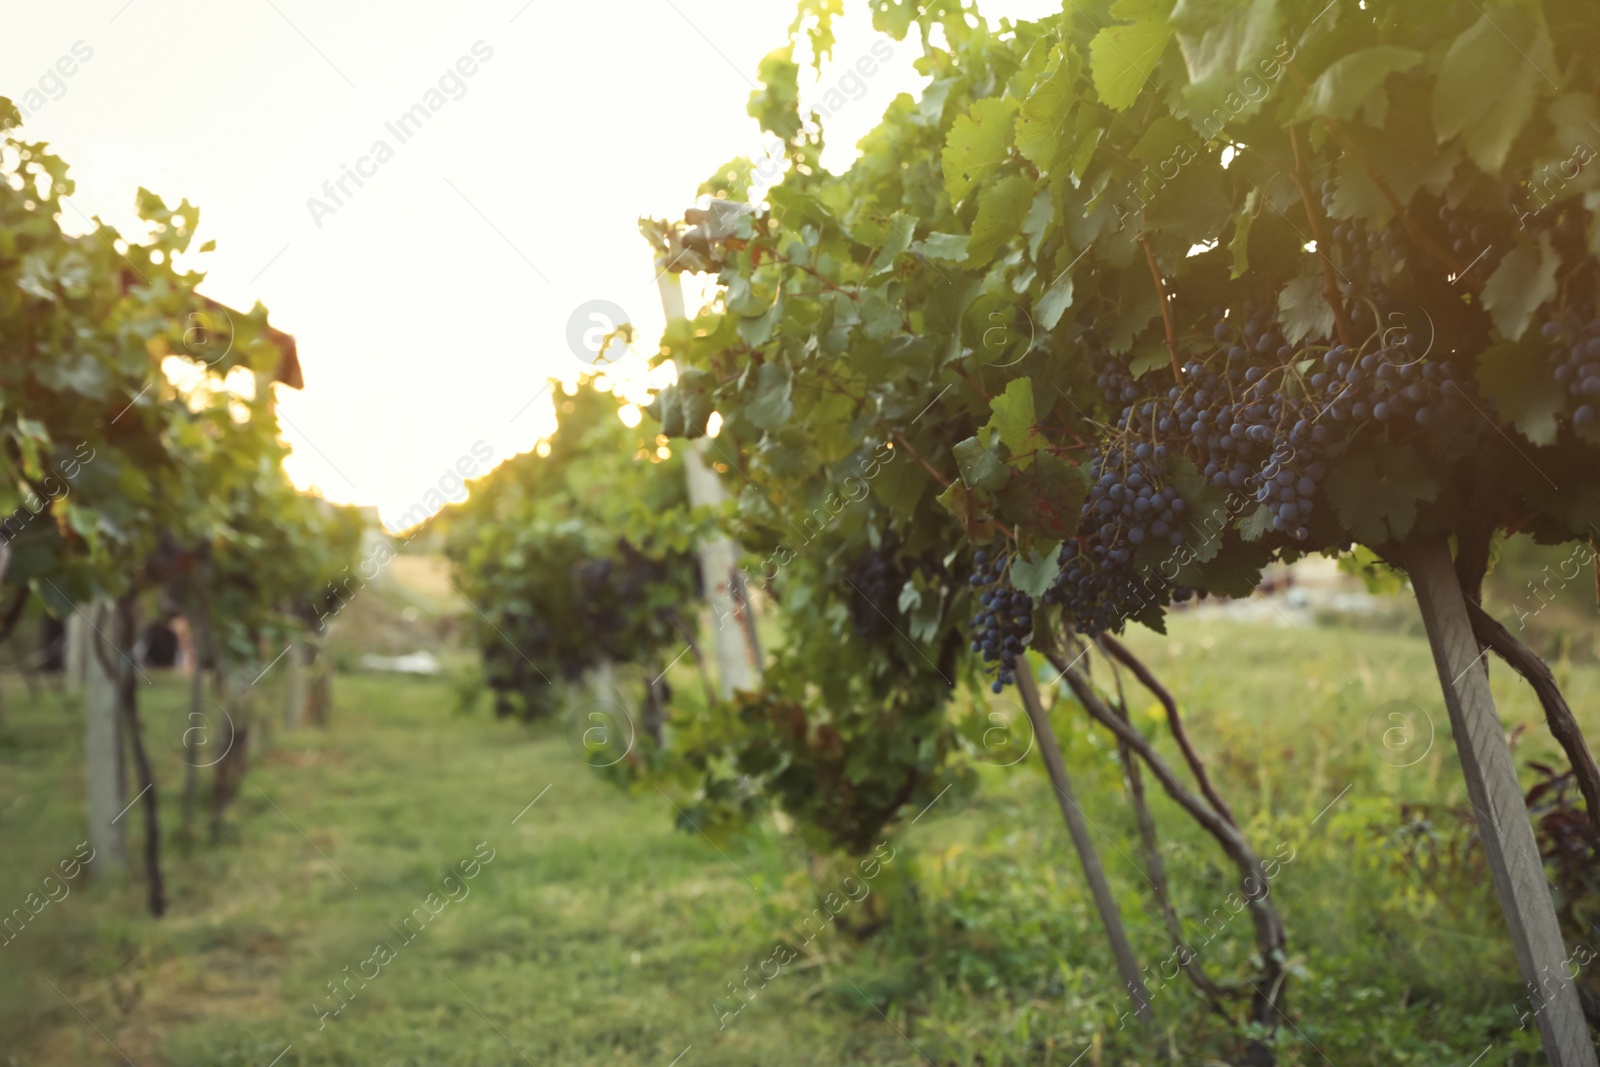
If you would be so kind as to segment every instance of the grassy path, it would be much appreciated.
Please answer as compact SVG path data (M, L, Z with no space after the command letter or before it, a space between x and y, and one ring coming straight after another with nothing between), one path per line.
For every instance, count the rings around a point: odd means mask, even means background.
M253 769L232 816L237 840L172 860L170 917L154 924L136 912L136 895L78 887L1 951L11 1036L0 1058L18 1064L114 1064L155 1064L263 1067L290 1046L279 1067L307 1064L667 1063L693 1043L682 1064L816 1062L805 1050L854 1042L828 1014L801 1010L802 981L772 990L721 1034L709 1005L746 963L766 957L773 935L759 924L762 903L744 875L767 891L783 879L776 852L763 856L674 831L665 798L627 798L577 761L560 732L448 716L449 692L440 682L341 679L335 730L278 736L265 765ZM70 791L81 793L72 719L53 699L45 709L12 712L33 756L5 789L7 851L41 873L75 847ZM180 685L163 682L146 702L147 713L179 704ZM175 784L181 769L169 750L161 781ZM877 1044L863 1019L859 1041Z
M671 802L653 790L627 796L579 762L561 729L457 716L444 681L340 677L333 728L277 735L230 814L228 840L185 853L169 845L170 916L152 923L134 889L77 883L0 950L0 1067L293 1067L315 1065L879 1064L1117 1064L1146 1061L1114 1023L1126 1006L1036 760L980 771L976 790L956 789L896 842L901 854L873 887L876 903L897 899L892 930L860 945L834 926L722 1028L716 1012L813 910L839 870L807 871L805 857L775 834L737 845L675 830ZM1523 1065L1519 986L1487 882L1400 835L1404 805L1427 805L1442 830L1458 777L1424 644L1407 634L1323 626L1309 632L1177 619L1171 638L1139 641L1185 704L1191 731L1261 855L1296 856L1272 887L1289 928L1294 976L1281 1065L1470 1062ZM20 905L82 840L81 713L52 693L31 704L13 683L0 743L0 912ZM1057 725L1139 958L1158 967L1172 949L1152 912L1113 748L1064 711ZM1153 804L1179 911L1217 974L1246 972L1249 925L1220 911L1232 887L1213 847L1161 796ZM175 827L184 684L161 678L142 695L170 840ZM1181 984L1155 993L1163 1041L1198 1062L1223 1060L1233 1040ZM1392 700L1440 712L1413 764L1380 750ZM1494 676L1507 725L1529 725L1518 763L1550 750L1532 699L1504 669ZM1600 669L1563 671L1585 729L1600 737ZM1135 719L1161 737L1159 712L1138 698ZM895 878L914 881L914 895L894 897Z

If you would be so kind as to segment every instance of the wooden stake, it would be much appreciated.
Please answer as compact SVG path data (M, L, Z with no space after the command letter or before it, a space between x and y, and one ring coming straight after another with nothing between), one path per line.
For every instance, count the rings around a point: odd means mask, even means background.
M90 869L93 876L121 877L127 870L125 806L127 802L123 771L122 748L123 741L117 677L94 652L89 642L98 639L87 612L108 619L110 600L101 599L88 606L77 606L73 615L80 628L77 638L83 643L78 653L85 678L86 715L85 720L85 777L89 834L94 856Z
M1520 970L1532 1003L1549 1063L1554 1067L1596 1067L1597 1062L1575 986L1567 976L1566 951L1526 807L1489 686L1487 674L1444 537L1423 538L1408 546L1405 558L1438 671L1457 749L1493 882L1505 916Z
M1085 818L1076 801L1053 729L1042 707L1037 686L1028 663L1023 658L1015 670L1016 684L1028 715L1063 816L1077 852L1126 990L1136 1005L1135 1014L1144 1023L1154 1025L1155 1018L1117 906L1111 892Z
M741 613L749 607L735 591L739 550L728 537L715 534L702 539L697 548L706 598L714 626L712 641L723 699L730 699L736 690L753 690L759 685L762 664L754 644L753 619L748 626L741 624ZM683 454L691 506L721 507L727 496L720 480L705 458L712 449L708 437L688 442ZM658 287L666 320L670 323L686 318L680 276L667 270L667 263L659 256L656 263Z

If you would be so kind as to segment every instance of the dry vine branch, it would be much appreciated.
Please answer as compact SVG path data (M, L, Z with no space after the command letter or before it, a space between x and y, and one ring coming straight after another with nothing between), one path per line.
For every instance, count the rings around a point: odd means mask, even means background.
M1118 744L1119 760L1124 769L1125 781L1149 871L1148 875L1157 909L1173 944L1181 949L1185 945L1181 922L1172 903L1164 862L1160 852L1153 819L1148 806L1140 766L1127 742L1119 737ZM1230 1018L1221 998L1226 994L1237 995L1237 990L1224 990L1211 980L1195 956L1182 963L1181 968L1202 995L1206 997L1213 1009L1225 1018ZM1120 671L1113 660L1111 666L1117 692L1116 711L1126 723L1131 724Z
M1549 668L1541 658L1521 642L1486 611L1476 599L1469 595L1465 599L1474 634L1480 644L1493 651L1527 681L1540 700L1551 733L1564 750L1583 796L1592 833L1600 841L1600 769L1587 745L1576 720Z
M1237 822L1230 809L1217 792L1187 734L1175 700L1171 694L1154 676L1147 667L1113 636L1107 634L1102 637L1103 645L1109 654L1129 668L1145 688L1151 692L1163 706L1172 734L1201 790L1213 807L1230 823L1237 826Z
M98 639L91 639L91 644L105 672L114 680L118 713L125 725L141 787L145 820L145 857L149 909L153 917L162 918L166 909L166 898L160 860L160 828L157 791L138 713L137 692L131 659L127 659L127 669L122 669L107 657ZM136 628L132 595L125 595L116 601L112 642L132 649ZM100 620L105 622L105 612L102 608Z
M1263 872L1255 853L1237 828L1186 787L1143 734L1108 709L1076 666L1068 663L1057 648L1042 650L1057 667L1082 706L1094 718L1137 752L1168 794L1211 834L1246 880L1257 880ZM1266 992L1257 987L1252 1015L1256 1022L1275 1028L1279 1019L1276 1002L1285 972L1286 938L1282 922L1268 894L1252 900L1249 908L1263 970Z

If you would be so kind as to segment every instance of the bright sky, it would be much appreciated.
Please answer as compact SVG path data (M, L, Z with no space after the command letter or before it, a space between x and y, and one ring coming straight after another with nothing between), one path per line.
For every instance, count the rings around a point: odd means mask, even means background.
M202 209L199 242L215 239L218 249L190 262L207 273L206 293L240 309L264 302L276 326L296 335L307 388L280 401L292 478L336 501L376 505L389 521L414 507L481 441L498 461L531 448L551 424L544 379L585 370L565 340L574 310L603 299L625 309L649 351L663 324L654 271L636 218L679 216L716 165L762 151L762 138L745 110L760 58L783 43L793 12L792 0L491 0L446 4L416 0L84 0L70 4L9 4L0 52L0 92L25 107L24 135L46 141L72 166L77 210L132 231L135 190L143 184L173 203L187 198ZM830 167L841 168L896 93L916 88L915 43L890 43L894 52L829 121ZM834 61L811 94L819 100L877 43L863 0L846 0ZM1060 9L1059 0L987 0L984 13L1032 19ZM402 127L400 118L419 103L428 116Z

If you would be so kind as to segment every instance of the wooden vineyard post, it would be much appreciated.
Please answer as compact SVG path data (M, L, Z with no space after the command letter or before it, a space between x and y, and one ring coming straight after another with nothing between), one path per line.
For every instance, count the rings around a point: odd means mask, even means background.
M1474 635L1447 542L1441 535L1412 543L1405 560L1431 646L1469 796L1495 888L1505 916L1520 970L1534 1007L1546 1055L1552 1067L1596 1067L1597 1061L1575 985L1568 979L1563 965L1567 955L1522 793L1491 694L1486 667Z
M286 731L296 731L302 726L309 698L309 661L305 636L297 634L287 653L287 674L284 718Z
M758 685L761 667L754 642L753 620L748 616L748 604L737 584L738 547L726 536L714 535L702 539L697 549L706 599L715 625L713 641L722 698L729 699L736 690L750 690ZM720 480L703 459L708 446L706 437L688 443L683 456L691 506L719 507L727 497ZM667 323L686 318L680 280L658 257L657 282Z
M101 640L85 610L100 618L108 618L110 601L102 599L76 609L84 644L82 652L85 681L85 750L87 806L90 842L95 857L90 866L92 875L119 876L127 871L125 824L121 819L126 799L122 751L123 739L118 678L109 671L91 643ZM114 649L105 655L117 655Z
M1083 869L1125 987L1136 1006L1135 1014L1144 1024L1154 1023L1154 1014L1115 901L1112 895L1084 816L1078 807L1053 729L1043 708L1037 686L1028 663L1024 661L1018 664L1015 674L1017 687L1032 725L1051 783Z

